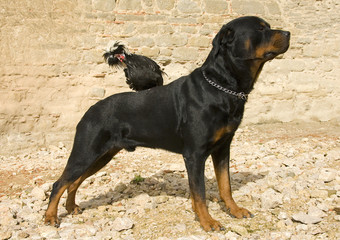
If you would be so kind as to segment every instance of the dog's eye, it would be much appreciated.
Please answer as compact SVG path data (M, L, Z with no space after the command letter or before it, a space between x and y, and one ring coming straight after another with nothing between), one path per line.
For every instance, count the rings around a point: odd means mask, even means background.
M258 30L262 32L263 31L265 30L264 26L261 26Z

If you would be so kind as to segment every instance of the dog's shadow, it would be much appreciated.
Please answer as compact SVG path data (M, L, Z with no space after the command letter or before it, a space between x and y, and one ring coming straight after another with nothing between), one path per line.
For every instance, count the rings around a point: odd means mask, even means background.
M104 194L101 194L94 198L79 203L80 208L85 210L88 209L97 208L100 206L110 205L119 202L124 199L129 199L134 198L144 193L152 197L163 195L180 197L189 199L189 190L186 172L182 171L161 171L147 178L136 180L136 178L131 180L131 182L127 184L121 183L115 186L115 188L110 190ZM266 173L262 173L258 175L255 175L249 172L240 172L236 173L231 173L232 190L236 191L249 182L254 182L265 177ZM207 200L220 199L217 183L215 178L211 179L205 179L206 185L206 192ZM224 206L220 201L222 207ZM110 184L109 182L104 184Z

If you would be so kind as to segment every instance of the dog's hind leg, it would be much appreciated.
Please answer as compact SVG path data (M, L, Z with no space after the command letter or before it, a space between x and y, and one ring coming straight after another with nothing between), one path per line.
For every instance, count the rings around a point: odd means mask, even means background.
M71 183L66 183L59 179L58 181L53 184L53 188L50 196L49 203L48 207L45 214L45 224L49 224L53 226L59 226L59 220L57 216L57 212L59 201L61 197L64 192L68 187L70 184Z
M79 207L75 204L75 200L76 192L82 182L88 177L92 175L98 171L102 168L111 160L113 156L121 150L120 148L113 148L98 157L94 157L95 161L85 161L79 162L74 159L76 154L71 154L70 158L67 164L61 177L53 184L53 188L50 197L50 201L47 209L45 215L45 224L49 224L59 226L59 220L57 214L58 204L61 197L65 190L68 189L68 196L66 202L66 208L69 213L73 212L77 213L80 211ZM88 159L93 159L92 157L88 157Z
M66 209L70 215L70 213L72 213L77 214L81 212L79 206L75 204L75 200L76 192L79 187L84 180L94 174L106 165L113 157L113 156L117 154L121 149L117 148L114 148L105 153L102 157L98 158L84 174L82 175L68 187L68 194L66 202Z
M81 183L88 177L95 173L109 162L112 158L121 148L115 147L115 143L112 139L110 132L103 129L100 124L94 123L92 118L89 118L93 115L91 111L88 118L86 115L78 125L75 138L73 148L65 168L60 178L53 184L53 188L50 197L50 201L45 214L45 224L58 225L59 221L57 216L58 204L61 197L65 190L68 189L69 195L67 199L66 206L68 212L78 212L79 208L75 203L75 198L76 192Z

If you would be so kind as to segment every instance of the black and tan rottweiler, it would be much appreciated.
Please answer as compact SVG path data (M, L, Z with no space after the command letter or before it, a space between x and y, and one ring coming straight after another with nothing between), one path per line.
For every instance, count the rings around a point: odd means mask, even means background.
M57 209L60 198L67 188L68 193L66 208L69 213L78 213L80 209L75 202L76 191L83 181L106 165L122 148L132 152L138 146L163 149L183 155L188 176L193 209L197 215L202 226L206 231L223 229L222 225L210 216L206 204L204 176L205 162L210 154L212 157L220 194L231 214L237 218L252 217L251 213L247 210L238 206L232 198L229 173L230 145L235 132L241 122L247 98L263 67L264 63L285 52L289 48L290 31L272 30L267 22L257 17L240 17L223 26L213 40L213 47L204 64L187 76L181 77L170 84L139 92L133 92L116 94L98 102L87 111L77 126L73 148L64 171L61 176L53 185L48 208L45 215L45 223L54 225L58 225Z

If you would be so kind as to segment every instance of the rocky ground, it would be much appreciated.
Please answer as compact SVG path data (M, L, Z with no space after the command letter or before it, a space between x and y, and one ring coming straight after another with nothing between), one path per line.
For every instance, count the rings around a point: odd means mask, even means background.
M233 193L236 201L255 215L253 219L234 219L229 216L219 198L211 160L206 162L206 183L208 203L211 215L225 226L226 231L206 233L202 230L192 210L188 192L187 178L182 156L159 150L139 149L133 153L121 152L101 171L84 182L78 192L77 201L83 210L81 215L68 215L64 207L65 197L64 195L58 208L61 224L59 228L43 225L43 218L52 184L59 176L66 162L70 149L66 149L63 143L34 152L13 156L0 156L0 239L156 239L160 240L173 239L187 240L194 239L340 239L340 126L314 124L266 124L265 125L247 126L239 129L232 145L232 160L231 165Z

